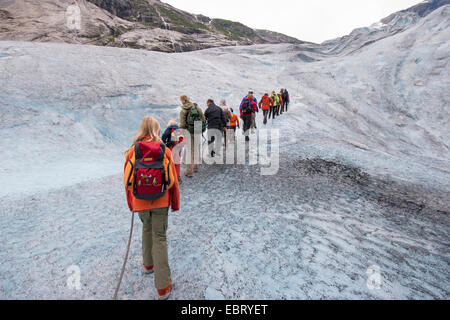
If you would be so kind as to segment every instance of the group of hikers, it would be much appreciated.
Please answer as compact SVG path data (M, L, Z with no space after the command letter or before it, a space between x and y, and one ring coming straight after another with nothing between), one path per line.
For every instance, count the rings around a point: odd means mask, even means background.
M248 142L248 130L250 129L252 133L257 128L256 123L256 114L262 109L264 118L263 122L265 126L270 118L274 119L279 116L288 111L288 106L290 102L290 97L287 89L281 89L279 94L272 90L272 94L265 93L258 103L253 91L249 91L248 95L242 100L240 107L241 118L244 120L244 133L247 133L246 139Z
M240 128L241 122L233 109L226 106L226 101L222 100L218 107L212 99L206 100L207 108L204 113L196 103L192 103L187 96L183 95L179 98L182 105L179 125L176 120L171 120L162 136L159 122L154 117L148 116L144 118L130 148L125 152L124 181L127 201L130 211L137 213L143 224L142 237L143 273L148 274L154 273L154 280L159 299L164 300L169 297L172 287L171 273L169 268L166 233L168 225L168 219L169 207L174 213L180 209L181 157L183 148L185 146L184 161L186 165L185 176L192 177L194 173L198 172L201 161L201 149L198 143L207 129L208 135L208 153L212 158L221 153L222 147L235 142L236 128ZM262 109L264 118L263 123L267 124L267 119L274 118L288 111L289 99L289 92L285 89L281 89L280 93L265 94L258 102L251 90L242 101L239 108L240 118L243 123L243 131L246 141L249 141L249 136L256 128L256 115Z

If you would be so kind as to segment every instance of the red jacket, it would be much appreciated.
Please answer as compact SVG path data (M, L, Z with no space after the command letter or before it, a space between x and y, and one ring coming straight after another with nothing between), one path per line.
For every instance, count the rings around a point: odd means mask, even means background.
M268 95L264 95L259 103L259 107L263 109L261 110L268 110L270 109L270 105L274 102L273 101Z

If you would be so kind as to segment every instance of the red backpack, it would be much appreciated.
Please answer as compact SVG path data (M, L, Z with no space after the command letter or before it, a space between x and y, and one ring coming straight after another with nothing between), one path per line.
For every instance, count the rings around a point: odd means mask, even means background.
M132 191L135 198L141 200L155 200L163 197L173 184L173 177L170 173L170 165L169 161L165 155L165 150L166 146L164 144L155 142L136 142L134 149L134 153L135 159L134 164L131 159L125 171L126 183L126 187Z

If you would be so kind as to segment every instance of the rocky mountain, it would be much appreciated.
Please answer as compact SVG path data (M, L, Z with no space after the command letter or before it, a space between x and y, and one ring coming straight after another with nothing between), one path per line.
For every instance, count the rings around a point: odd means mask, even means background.
M60 42L143 49L167 52L183 52L214 47L274 43L290 43L297 44L302 42L294 38L274 32L263 30L255 30L240 23L222 19L214 19L201 15L191 14L173 7L158 0L0 0L0 40L18 40L48 42Z
M369 27L359 28L354 30L348 35L323 42L318 50L327 55L333 54L347 54L355 52L361 48L404 31L419 22L422 17L424 17L438 8L450 4L450 0L428 0L405 10L394 13Z
M382 20L382 22L387 23L388 23L393 19L400 14L410 13L414 13L420 17L424 17L438 8L445 5L450 4L450 0L428 0L402 11L393 14Z

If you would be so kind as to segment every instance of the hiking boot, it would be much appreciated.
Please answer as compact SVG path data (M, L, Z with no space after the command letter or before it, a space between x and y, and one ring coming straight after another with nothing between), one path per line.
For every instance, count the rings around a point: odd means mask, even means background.
M150 266L145 266L144 264L144 273L146 274L150 274L154 273L154 267L153 265L149 267Z
M185 173L185 176L188 178L193 178L193 173Z
M172 286L172 280L170 280L169 286L166 288L161 290L157 290L158 292L158 299L161 300L167 300L170 295Z
M194 166L193 171L195 173L197 173L199 170L198 166Z

